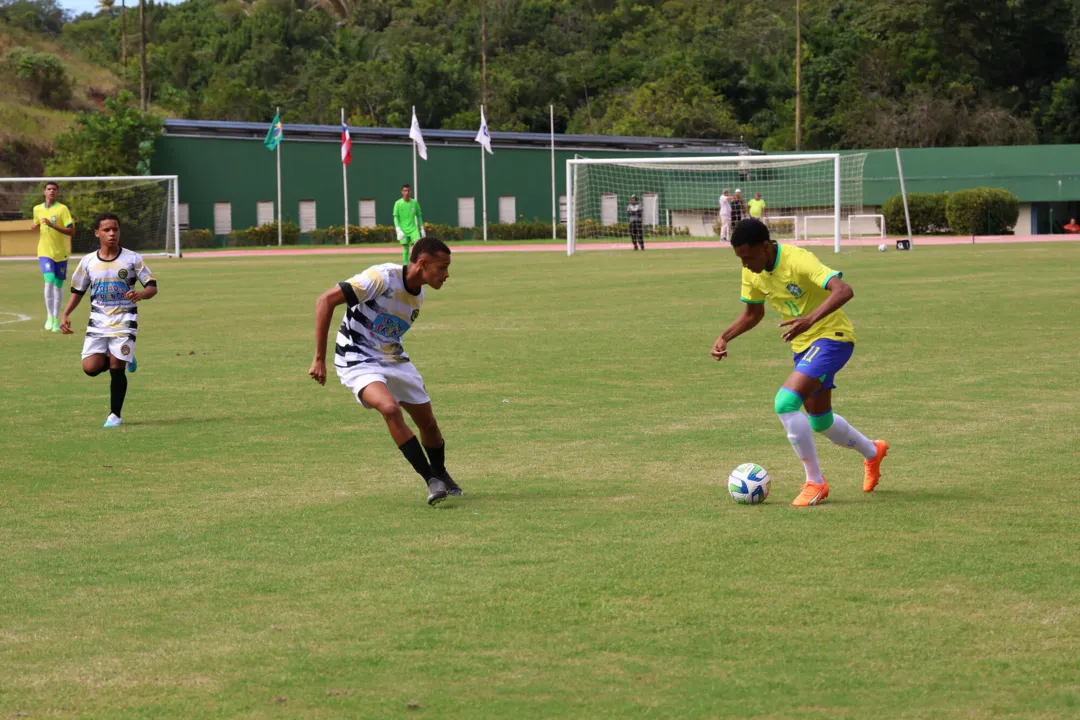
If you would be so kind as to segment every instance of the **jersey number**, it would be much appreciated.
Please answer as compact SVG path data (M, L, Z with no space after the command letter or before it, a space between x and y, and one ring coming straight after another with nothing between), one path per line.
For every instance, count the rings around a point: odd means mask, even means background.
M804 357L800 360L800 364L806 363L810 363L813 359L820 351L820 346L815 345L811 347L811 348Z

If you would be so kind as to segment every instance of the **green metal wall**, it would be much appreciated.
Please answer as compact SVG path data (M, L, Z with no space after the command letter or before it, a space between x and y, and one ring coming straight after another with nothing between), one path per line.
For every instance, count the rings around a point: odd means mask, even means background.
M213 203L232 202L232 229L245 229L256 224L256 202L276 199L275 155L256 140L164 136L159 138L153 163L155 174L179 175L180 201L188 204L190 228L213 228ZM299 201L316 200L318 227L341 226L344 220L340 149L338 142L286 142L282 144L282 209L284 219L299 222ZM481 225L481 149L477 147L429 146L429 161L417 160L419 198L426 222L458 225L458 197L475 197L475 225ZM486 159L488 223L498 222L499 196L515 196L518 218L551 221L551 152L532 148L498 148ZM350 222L357 225L359 199L376 199L376 223L391 226L393 204L400 196L400 185L412 182L412 145L354 144L348 173ZM565 161L576 153L556 151L556 193L565 195ZM618 157L629 153L578 153L582 156Z
M1015 193L1023 203L1080 201L1080 145L1015 147L911 149L901 151L908 192L942 192L982 186L1001 187ZM231 201L233 230L255 226L257 201L276 200L275 157L259 140L164 136L159 139L153 165L154 173L180 176L180 201L188 203L190 228L213 228L213 203ZM317 225L321 228L343 224L343 201L339 143L335 142L285 141L282 146L283 212L285 219L298 223L300 200L317 201ZM418 194L427 222L457 225L457 197L475 197L475 224L481 225L480 147L431 145L428 161L418 160ZM518 217L551 221L550 154L545 148L498 148L487 158L488 222L497 223L499 196L515 196ZM348 170L350 222L357 224L359 199L376 199L376 222L390 226L393 203L400 195L400 184L412 181L412 145L365 144L354 142L352 163ZM901 190L893 150L869 151L864 170L863 204L877 207ZM662 187L633 189L639 194L651 190L660 192L661 211L677 207L674 198L694 196L691 205L706 207L715 203L713 188L694 183L690 187L669 177ZM576 154L570 151L556 151L556 193L565 195L565 162ZM582 157L643 157L645 153L579 152ZM773 208L783 204L776 196L785 184L780 182L766 199ZM619 197L619 216L623 220L628 197ZM589 198L591 206L599 207L598 198ZM831 198L822 198L818 204L831 204Z

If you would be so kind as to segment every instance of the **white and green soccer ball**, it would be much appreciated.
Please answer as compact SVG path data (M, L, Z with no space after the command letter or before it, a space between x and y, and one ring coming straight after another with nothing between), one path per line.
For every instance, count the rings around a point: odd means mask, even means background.
M770 488L770 478L768 472L762 467L754 463L744 463L735 468L731 473L728 480L728 490L732 498L739 504L758 504L762 502L768 497Z

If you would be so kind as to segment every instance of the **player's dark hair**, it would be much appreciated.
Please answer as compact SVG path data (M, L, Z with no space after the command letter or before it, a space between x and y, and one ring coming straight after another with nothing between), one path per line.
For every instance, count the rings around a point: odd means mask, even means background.
M120 222L120 218L115 214L111 212L103 212L95 216L92 225L92 230L97 231L103 221L110 220L115 220L119 228Z
M45 183L44 187L46 188L50 186L50 185L55 187L59 189L58 183L54 181L49 181Z
M766 243L771 239L768 227L762 222L755 218L746 218L737 223L732 233L731 244L734 247L745 245L754 246L762 245Z
M441 240L433 236L426 236L414 244L410 256L410 262L417 262L420 257L425 254L432 255L442 252L449 255L451 252L450 248Z
M406 183L401 186L402 189L407 188L409 188L411 191L411 187L410 184Z

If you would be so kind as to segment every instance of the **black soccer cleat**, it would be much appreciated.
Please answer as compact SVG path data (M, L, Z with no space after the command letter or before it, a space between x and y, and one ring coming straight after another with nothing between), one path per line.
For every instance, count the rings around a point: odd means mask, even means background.
M429 493L427 501L429 505L434 506L446 499L448 495L448 490L446 485L439 477L434 477L427 481Z
M461 487L457 485L448 472L444 470L444 472L436 476L436 478L442 481L447 489L448 495L453 496L463 496L463 491Z

